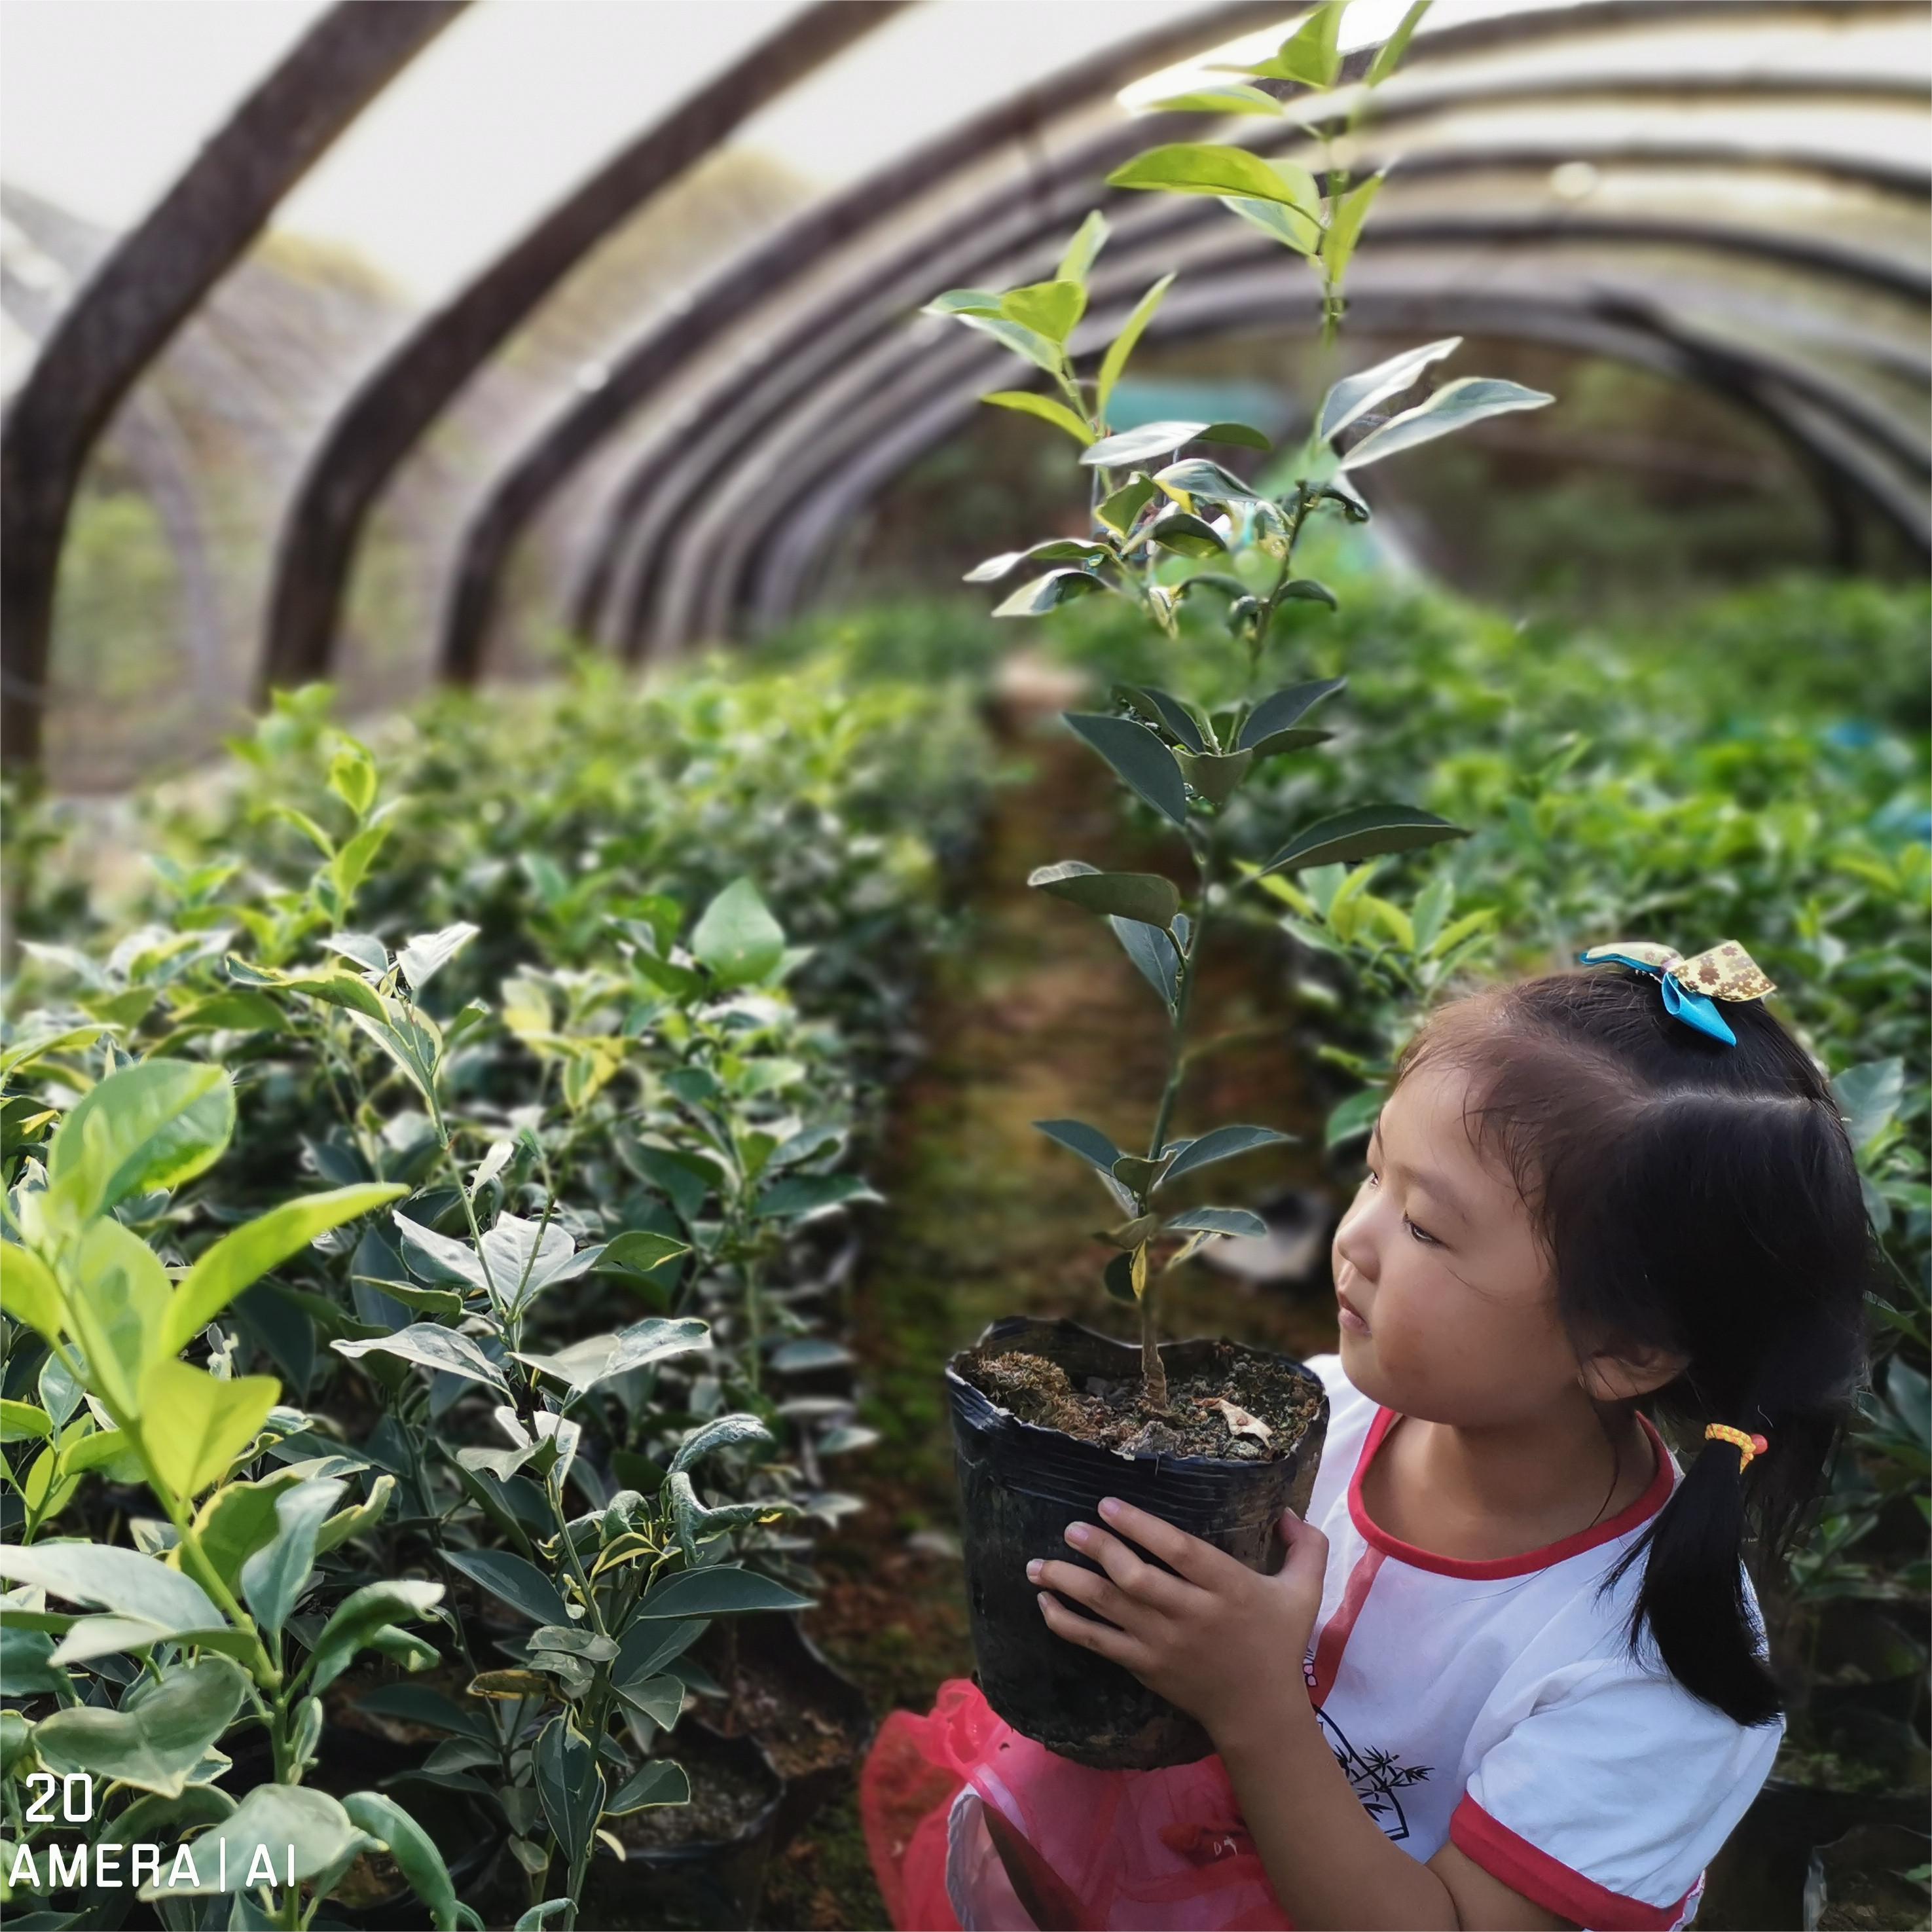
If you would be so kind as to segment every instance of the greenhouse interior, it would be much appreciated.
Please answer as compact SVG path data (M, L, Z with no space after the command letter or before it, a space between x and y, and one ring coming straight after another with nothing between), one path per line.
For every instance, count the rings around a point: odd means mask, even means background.
M1932 3L1917 0L0 0L0 1906L13 1928L1929 1928L1932 1917Z

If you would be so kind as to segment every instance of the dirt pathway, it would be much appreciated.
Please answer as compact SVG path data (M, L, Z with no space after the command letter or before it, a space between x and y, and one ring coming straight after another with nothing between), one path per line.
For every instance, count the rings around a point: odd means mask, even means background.
M1009 746L1033 767L1030 778L1000 793L966 895L975 922L962 946L938 964L923 1005L928 1058L896 1096L874 1172L890 1204L874 1216L852 1306L854 1339L869 1396L864 1417L884 1438L837 1477L868 1505L820 1545L824 1597L807 1625L835 1662L866 1688L876 1712L928 1706L941 1679L971 1672L942 1364L998 1316L1063 1313L1113 1334L1131 1334L1133 1316L1105 1296L1100 1273L1109 1251L1091 1238L1111 1210L1086 1166L1032 1130L1033 1120L1070 1116L1092 1121L1126 1147L1143 1144L1166 1075L1166 1016L1102 921L1024 886L1032 867L1062 858L1183 875L1178 840L1134 842L1124 831L1117 791L1096 760L1052 717L1016 729ZM1279 960L1253 937L1230 940L1224 926L1218 959L1212 947L1197 1005L1215 1030L1244 1036L1192 1072L1172 1127L1177 1136L1239 1120L1300 1135L1300 1144L1263 1150L1214 1171L1214 1198L1246 1205L1286 1184L1326 1185L1318 1120L1283 1024ZM820 1816L772 1870L761 1922L768 1927L880 1928L886 1924L849 1794ZM1219 1333L1302 1357L1336 1346L1324 1261L1316 1286L1294 1292L1254 1288L1196 1264L1166 1279L1166 1326L1174 1336Z

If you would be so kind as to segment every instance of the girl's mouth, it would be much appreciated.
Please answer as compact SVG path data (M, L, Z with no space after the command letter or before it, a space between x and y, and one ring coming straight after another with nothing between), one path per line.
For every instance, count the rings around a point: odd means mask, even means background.
M1371 1333L1368 1324L1346 1294L1337 1289L1340 1327L1345 1331L1365 1334Z

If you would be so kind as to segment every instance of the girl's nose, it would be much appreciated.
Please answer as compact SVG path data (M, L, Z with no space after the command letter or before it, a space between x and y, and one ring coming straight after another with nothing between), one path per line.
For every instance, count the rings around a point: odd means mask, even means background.
M1351 1205L1338 1227L1333 1244L1337 1257L1346 1262L1355 1274L1372 1282L1376 1276L1373 1246L1367 1231L1369 1217L1366 1203L1359 1200Z

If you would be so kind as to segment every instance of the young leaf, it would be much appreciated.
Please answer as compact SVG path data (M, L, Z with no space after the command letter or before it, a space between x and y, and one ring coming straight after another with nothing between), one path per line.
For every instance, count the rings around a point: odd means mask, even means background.
M1010 391L990 393L980 398L983 403L1036 416L1063 430L1084 447L1096 440L1093 431L1063 402L1030 392ZM965 580L976 580L970 574Z
M1259 87L1238 80L1210 83L1183 94L1167 98L1148 104L1149 112L1197 112L1217 115L1242 114L1280 115L1282 111L1282 102Z
M1268 68L1278 77L1298 81L1310 87L1325 89L1334 86L1340 73L1341 61L1338 45L1339 25L1347 0L1324 0L1291 37L1283 42Z
M1370 88L1378 84L1393 72L1400 61L1421 18L1427 11L1431 0L1414 0L1394 33L1378 50L1364 79Z
M974 311L962 311L956 317L968 326L986 334L1048 374L1059 375L1064 355L1060 344L1002 314L986 314Z
M1097 419L1106 422L1109 400L1128 360L1175 277L1172 272L1161 278L1144 293L1104 354L1096 381L1095 410Z
M1504 412L1539 408L1554 400L1552 394L1501 379L1466 377L1447 384L1420 404L1394 417L1370 432L1340 458L1341 469L1348 471Z
M1068 900L1092 912L1137 921L1163 929L1170 927L1180 906L1179 892L1170 881L1160 875L1136 873L1104 873L1080 861L1066 861L1036 868L1028 877L1028 885Z
M1173 754L1152 730L1132 721L1101 714L1064 713L1066 722L1106 760L1130 788L1178 826L1185 824L1186 812L1185 782Z
M1326 394L1319 412L1316 435L1320 440L1328 441L1384 399L1412 386L1427 367L1454 352L1463 341L1460 336L1442 339L1406 352L1336 382Z
M1276 202L1240 196L1221 196L1222 206L1297 254L1311 257L1317 254L1324 236L1320 222L1300 208Z
M1055 270L1055 280L1084 284L1094 260L1109 237L1109 226L1104 214L1097 209L1089 213L1064 251Z
M1100 522L1119 536L1125 536L1141 511L1161 493L1144 474L1137 474L1100 503L1094 513Z
M459 922L434 932L413 935L397 955L397 962L412 991L419 993L433 975L481 930L467 922Z
M152 1420L142 1433L149 1459L162 1480L184 1500L195 1498L226 1474L230 1464L252 1442L280 1396L280 1385L272 1377L247 1376L222 1380L186 1363L170 1360L154 1364L142 1378L141 1412Z
M1406 850L1469 835L1468 830L1418 808L1388 802L1363 806L1324 818L1306 826L1270 860L1262 874L1336 862L1351 863L1382 854Z
M1064 344L1084 312L1087 293L1082 284L1072 280L1057 280L1018 288L1006 293L1001 298L1000 313L1006 319L1057 345Z
M47 1152L49 1190L58 1204L81 1221L104 1212L129 1195L176 1188L212 1165L226 1145L234 1129L236 1111L232 1084L224 1069L186 1061L152 1058L118 1069L92 1087L64 1115Z
M976 314L997 316L1000 313L1001 296L997 292L968 289L946 291L925 304L920 313L940 316Z
M1310 216L1319 216L1319 196L1310 170L1293 162L1274 165L1244 148L1221 146L1185 143L1163 146L1142 152L1107 176L1108 184L1117 188L1241 197L1279 202L1299 208Z
M1330 281L1339 283L1344 276L1370 208L1388 174L1386 168L1350 190L1334 204L1319 252Z

